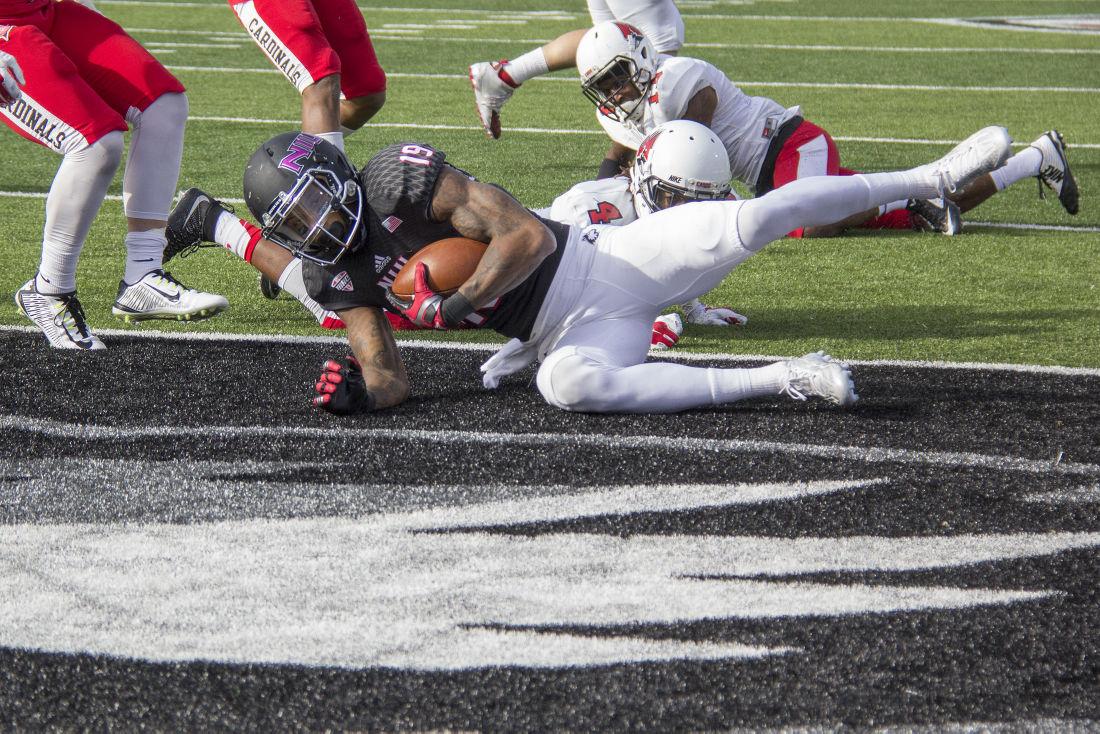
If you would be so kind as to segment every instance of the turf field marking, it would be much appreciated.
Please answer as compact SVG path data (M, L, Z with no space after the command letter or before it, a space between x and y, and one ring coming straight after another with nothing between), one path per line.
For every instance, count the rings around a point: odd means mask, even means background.
M1067 376L1100 377L1100 368L997 363L902 360L843 360L846 364L857 366L971 370L1044 374ZM343 336L326 336L243 334L216 332L188 333L96 328L96 334L144 339L160 339L190 341L220 341L254 343L329 344L346 346L347 342ZM792 355L767 355L712 353L687 353L671 354L661 351L659 359L677 362L760 363L789 359ZM502 343L456 342L431 341L399 337L399 344L405 348L435 350L491 353L499 349ZM38 333L37 327L17 325L0 325L0 332Z
M997 223L966 220L966 226L973 226L1025 230L1056 231L1084 233L1100 233L1100 227L1019 223ZM22 192L0 191L0 197L42 199L47 197L46 192ZM218 197L220 201L236 205L245 203L243 199L231 197ZM122 201L123 197L119 195L109 195L104 198L111 201ZM286 123L285 121L240 120L244 122L255 122ZM434 129L448 129L447 126L422 126ZM404 125L393 125L393 127L408 127ZM509 132L516 131L510 127Z
M949 85L880 84L837 82L753 81L731 80L733 84L742 87L760 87L867 90L912 91L1008 92L1051 93L1100 93L1100 88L1092 87L1034 86L983 86ZM169 70L214 73L248 73L282 75L281 71L268 67L236 67L169 65ZM466 74L387 72L387 78L469 80ZM565 77L543 76L531 80L539 83L562 82L579 85L579 77Z
M452 444L569 448L630 449L731 453L773 453L827 459L841 459L872 464L887 463L959 469L988 469L1040 475L1062 475L1100 478L1100 465L977 453L902 449L886 447L802 444L775 441L656 436L624 436L593 434L527 433L342 427L340 437L381 441L431 441ZM13 415L0 415L0 428L69 440L127 440L191 436L223 439L270 437L302 437L317 440L331 439L332 431L327 427L273 426L105 426L78 424Z
M807 44L688 42L684 49L701 48L744 50L776 50L840 52L948 54L959 53L1008 53L1046 55L1100 55L1100 49L1079 48L1019 47L960 47L854 46ZM373 39L385 38L389 32L395 36L386 40L486 44L544 45L554 39L548 38L489 38L446 36L404 35L413 25L400 29L388 25L378 28L370 28ZM127 28L131 34L152 34L222 36L236 40L245 40L251 38L244 32L182 30L166 28ZM489 25L527 25L527 20L474 20L478 26ZM442 28L437 26L419 26L425 28Z

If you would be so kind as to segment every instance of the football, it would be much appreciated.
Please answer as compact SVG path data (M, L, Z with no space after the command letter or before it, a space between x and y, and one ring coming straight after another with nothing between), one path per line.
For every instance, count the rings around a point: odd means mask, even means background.
M417 263L423 262L427 265L429 286L436 292L445 295L450 295L456 290L474 273L487 246L482 242L462 237L454 237L433 242L417 252L401 267L390 289L398 298L407 299L413 296Z

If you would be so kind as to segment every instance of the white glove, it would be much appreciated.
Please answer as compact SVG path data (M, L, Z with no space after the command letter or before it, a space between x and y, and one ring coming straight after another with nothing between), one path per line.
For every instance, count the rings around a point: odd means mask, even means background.
M677 343L683 331L683 323L679 314L672 313L659 316L653 323L651 342L651 350L660 351L669 349Z
M746 325L748 321L747 317L728 308L720 307L709 307L696 300L683 305L687 321L693 324L712 326Z
M16 59L8 53L0 51L0 106L4 106L21 98L22 93L18 85L26 83L23 73Z
M480 368L483 373L483 384L488 389L496 389L501 379L526 367L535 361L537 353L535 343L528 344L514 337L487 360Z

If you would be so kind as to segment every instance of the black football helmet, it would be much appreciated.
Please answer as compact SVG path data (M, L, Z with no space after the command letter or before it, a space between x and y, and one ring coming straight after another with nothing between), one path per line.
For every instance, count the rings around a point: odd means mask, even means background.
M357 249L366 233L363 224L364 197L355 170L343 153L328 141L306 133L288 132L276 136L262 144L250 159L244 174L244 197L249 210L261 225L263 236L289 250L296 256L325 265L334 264L347 252Z

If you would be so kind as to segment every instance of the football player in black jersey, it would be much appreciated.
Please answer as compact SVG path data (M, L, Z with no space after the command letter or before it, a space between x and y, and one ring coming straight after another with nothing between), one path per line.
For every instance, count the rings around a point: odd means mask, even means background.
M700 368L668 363L645 363L653 318L664 308L710 291L737 265L795 227L823 224L895 199L938 197L999 166L1010 153L1007 137L979 131L936 162L909 171L802 179L750 201L696 201L660 211L626 226L572 227L538 218L501 188L479 182L446 162L443 152L421 143L400 143L386 147L356 173L338 149L311 135L289 133L268 140L253 154L245 174L245 200L262 228L251 227L197 189L182 198L168 224L173 252L206 241L248 240L251 246L280 246L305 261L304 276L311 297L343 318L354 357L327 362L315 387L314 406L339 414L376 410L399 404L409 394L409 381L382 309L392 305L419 326L441 329L485 326L513 339L482 367L487 388L538 358L537 386L548 403L566 410L593 412L669 412L782 393L800 400L813 395L844 406L858 400L847 367L820 352L754 369ZM420 267L412 299L400 301L388 289L408 256L430 243L449 236L465 236L489 244L475 272L452 296L432 292Z

